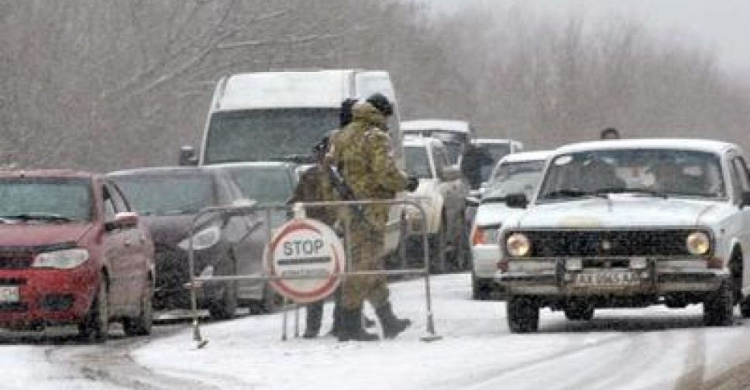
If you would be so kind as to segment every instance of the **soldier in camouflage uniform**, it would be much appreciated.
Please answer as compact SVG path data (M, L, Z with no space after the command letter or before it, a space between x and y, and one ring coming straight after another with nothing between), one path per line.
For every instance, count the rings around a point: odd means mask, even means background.
M300 202L335 201L340 199L331 184L330 177L323 164L328 149L330 134L327 134L319 143L314 146L312 151L316 158L316 164L303 172L291 198L286 202L290 204ZM318 336L322 321L324 300L306 305L306 327L302 338L314 338ZM336 210L330 207L307 207L306 216L320 221L333 227L336 222ZM351 122L351 109L357 99L347 99L341 104L340 124L342 128ZM333 326L330 333L336 336L340 327L340 308L341 292L337 289L336 296L336 303L333 314ZM374 326L375 322L364 317L365 327ZM334 129L331 134L335 133Z
M410 181L396 166L391 154L390 139L387 133L386 117L392 114L392 105L383 95L377 94L353 107L353 122L337 133L331 138L331 148L327 157L328 162L337 169L358 200L379 200L394 199L397 193L408 188ZM374 307L386 338L394 338L411 324L409 320L396 318L390 305L387 278L383 275L368 276L353 276L345 278L343 288L342 330L339 334L339 341L360 340L365 341L376 340L377 336L365 332L362 327L360 315L364 300L368 300ZM381 257L383 248L384 230L387 222L390 206L386 205L365 206L362 213L356 213L350 210L339 215L339 219L350 228L348 242L352 258L353 271L381 270Z

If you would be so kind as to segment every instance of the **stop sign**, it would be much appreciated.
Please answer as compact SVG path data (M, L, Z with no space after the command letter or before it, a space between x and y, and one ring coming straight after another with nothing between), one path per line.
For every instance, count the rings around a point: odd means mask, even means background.
M270 280L271 286L280 294L297 303L308 303L318 301L327 297L338 287L340 273L345 269L345 258L343 245L334 231L328 226L314 219L295 218L281 226L266 247L264 254L264 262L269 275L281 278Z

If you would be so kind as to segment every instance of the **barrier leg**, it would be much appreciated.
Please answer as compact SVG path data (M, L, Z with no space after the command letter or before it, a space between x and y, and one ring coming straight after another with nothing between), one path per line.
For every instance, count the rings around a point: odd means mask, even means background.
M286 341L288 337L287 336L287 322L288 311L285 309L282 309L283 312L282 317L282 335L281 339L282 341ZM284 296L283 303L284 308L287 306L287 298L285 297Z
M299 338L300 336L299 332L300 326L300 318L299 314L300 310L300 305L296 303L295 302L294 309L294 338Z

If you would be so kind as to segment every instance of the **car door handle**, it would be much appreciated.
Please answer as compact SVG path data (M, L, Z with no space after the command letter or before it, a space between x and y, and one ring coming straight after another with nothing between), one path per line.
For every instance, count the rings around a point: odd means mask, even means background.
M124 241L124 246L131 246L132 244L131 240L127 239L125 240Z

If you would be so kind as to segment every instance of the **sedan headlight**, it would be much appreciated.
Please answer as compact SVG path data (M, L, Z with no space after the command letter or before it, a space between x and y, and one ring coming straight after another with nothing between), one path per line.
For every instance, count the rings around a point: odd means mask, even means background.
M218 226L212 226L195 233L192 237L194 250L202 250L207 249L215 245L219 242L221 236L221 232ZM190 242L190 236L180 242L178 245L182 250L189 250Z
M85 249L78 249L70 249L41 253L36 256L33 261L32 267L37 268L71 269L79 266L89 259L89 252Z
M693 255L704 255L708 253L711 247L710 238L706 233L702 232L693 232L688 235L686 241L686 247L689 253Z
M527 236L521 233L513 233L507 238L506 243L507 251L511 256L516 257L522 257L527 256L530 252L531 244Z
M500 225L489 225L487 226L476 226L472 235L471 240L472 245L499 245L499 231Z

